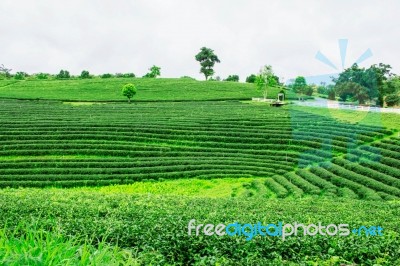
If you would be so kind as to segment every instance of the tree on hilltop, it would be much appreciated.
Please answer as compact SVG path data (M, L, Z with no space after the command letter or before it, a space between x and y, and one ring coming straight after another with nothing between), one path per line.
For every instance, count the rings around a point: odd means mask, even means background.
M90 71L84 70L81 72L80 78L83 79L87 79L91 78L91 76L89 72Z
M219 58L215 55L213 50L209 48L203 47L202 47L200 52L195 56L195 59L199 62L200 62L201 67L199 72L205 74L205 78L207 81L209 77L213 76L215 72L214 72L213 68L215 64L216 63L220 63L220 62Z
M161 75L161 67L160 67L153 65L149 70L151 71L143 76L143 77L148 78L156 78L156 77Z

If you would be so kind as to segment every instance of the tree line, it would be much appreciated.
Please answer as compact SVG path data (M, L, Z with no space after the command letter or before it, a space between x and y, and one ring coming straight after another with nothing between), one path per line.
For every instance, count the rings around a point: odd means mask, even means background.
M71 75L69 71L64 69L60 70L58 74L43 73L29 74L25 72L17 72L14 74L11 73L12 69L5 68L3 64L0 67L0 79L11 79L22 80L30 78L41 80L52 79L72 79L76 78L83 79L90 79L95 77L106 78L134 78L137 76L133 73L117 73L113 74L109 73L105 73L100 75L93 75L87 70L83 70L80 75L77 76ZM155 78L161 75L161 67L153 65L149 70L149 72L144 75L143 78Z

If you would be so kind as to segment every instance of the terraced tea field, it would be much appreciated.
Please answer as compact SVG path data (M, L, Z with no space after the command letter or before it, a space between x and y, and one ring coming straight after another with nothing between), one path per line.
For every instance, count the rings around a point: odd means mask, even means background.
M125 81L116 79L111 81L25 81L0 84L0 172L0 227L0 265L51 264L58 257L63 264L74 264L141 265L336 265L344 264L395 265L400 263L398 219L400 207L400 158L399 117L394 114L369 114L364 119L355 112L351 113L295 106L276 108L260 103L228 101L222 99L249 99L255 91L246 91L249 85L240 85L234 93L232 83L206 83L176 80L139 81L143 89L139 101L127 105L114 89ZM187 225L191 218L203 223L257 222L344 223L356 228L360 226L384 226L384 236L374 237L351 235L347 237L291 237L284 241L277 238L257 237L248 242L242 237L190 237L187 233ZM191 87L181 96L180 91L186 86Z
M74 105L55 102L3 101L1 105L0 187L40 187L53 186L66 187L120 184L127 184L142 180L155 180L189 178L232 178L237 177L266 178L265 186L278 197L293 196L297 197L308 194L345 196L355 198L382 199L394 199L400 197L400 186L398 181L400 164L399 139L392 136L393 132L382 127L351 124L297 110L274 108L237 102L156 103Z

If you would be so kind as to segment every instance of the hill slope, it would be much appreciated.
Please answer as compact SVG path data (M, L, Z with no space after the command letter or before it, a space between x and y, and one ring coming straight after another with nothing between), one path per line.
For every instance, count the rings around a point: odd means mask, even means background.
M396 181L399 162L398 138L388 138L394 133L381 127L349 124L326 117L287 108L275 108L264 105L245 104L238 102L206 102L144 103L129 104L125 103L82 105L76 106L68 104L41 102L23 102L3 99L0 112L1 134L0 186L68 186L124 184L146 179L211 178L231 177L272 177L262 184L279 197L298 196L305 194L324 194L374 199L392 199L400 197L400 183ZM363 163L363 168L356 165Z
M95 79L51 80L26 80L22 81L4 80L0 81L0 98L35 99L42 99L72 101L125 101L126 99L121 92L122 86L127 83L133 83L138 87L138 92L133 101L181 101L204 100L229 100L227 99L246 100L262 95L255 90L255 84L232 82L200 81L189 79L172 79L128 78L113 78L107 79L93 78ZM269 98L275 98L280 89L276 88L271 88L269 92Z

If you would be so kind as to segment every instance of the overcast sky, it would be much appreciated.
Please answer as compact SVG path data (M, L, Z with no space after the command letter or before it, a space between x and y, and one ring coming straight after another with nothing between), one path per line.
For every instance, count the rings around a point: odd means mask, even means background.
M338 39L348 38L348 47L345 67L349 66L369 47L373 54L362 66L382 62L392 65L394 72L400 73L400 14L400 1L371 0L349 1L306 1L218 0L115 0L111 1L73 0L0 0L0 63L13 70L31 73L43 72L56 73L62 68L78 75L84 68L94 74L122 72L133 72L141 77L152 64L160 66L162 77L179 77L185 75L203 79L199 71L199 64L194 58L200 47L205 46L213 49L221 61L215 68L216 74L224 78L230 74L238 74L243 81L250 73L256 73L262 65L270 64L278 76L287 80L298 75L309 76L335 73L335 70L314 58L319 50L341 69Z

